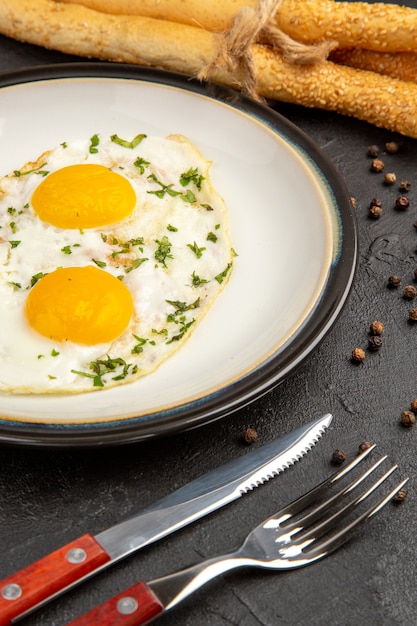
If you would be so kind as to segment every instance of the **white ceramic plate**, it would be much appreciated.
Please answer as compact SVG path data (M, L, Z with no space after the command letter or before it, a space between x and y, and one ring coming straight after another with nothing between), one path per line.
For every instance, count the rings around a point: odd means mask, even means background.
M348 193L330 162L300 130L266 106L259 105L228 90L199 84L177 75L134 67L95 63L57 65L13 74L0 79L0 173L5 174L62 142L98 134L132 136L142 132L150 135L185 134L212 163L213 182L229 207L231 236L238 255L231 281L186 344L153 374L121 387L78 395L0 395L0 441L61 446L124 443L199 425L226 414L250 402L282 381L313 349L333 324L348 294L356 266L356 226Z

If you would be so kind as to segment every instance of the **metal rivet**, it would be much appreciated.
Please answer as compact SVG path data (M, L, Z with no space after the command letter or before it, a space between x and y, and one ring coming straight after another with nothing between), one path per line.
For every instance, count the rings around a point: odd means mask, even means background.
M117 609L120 614L127 615L134 613L138 607L138 603L135 598L131 597L124 597L119 600L117 604Z
M77 564L82 562L87 558L87 554L85 550L81 548L73 548L67 553L66 558L70 563Z
M18 584L12 583L9 584L3 587L2 592L2 597L7 600L14 600L18 598L22 595L22 590L21 588Z

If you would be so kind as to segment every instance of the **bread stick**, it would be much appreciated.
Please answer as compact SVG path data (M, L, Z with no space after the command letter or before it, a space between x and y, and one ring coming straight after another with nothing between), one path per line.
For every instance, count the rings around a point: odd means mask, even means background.
M392 4L359 2L348 2L329 0L283 0L275 19L275 24L294 39L306 43L316 43L326 40L336 40L340 47L356 47L382 51L417 51L417 9ZM124 14L139 15L192 25L197 25L212 31L222 31L230 27L234 16L244 6L256 7L259 0L225 0L221 3L217 0L62 0L65 2L75 2L99 11L116 15Z
M348 65L352 67L376 72L406 81L417 82L417 53L411 52L400 52L386 53L360 48L338 48L330 53L329 59L337 63Z
M52 0L0 0L0 32L9 37L66 53L112 61L135 63L172 70L195 76L205 67L217 49L218 36L200 28L149 18L107 15L78 5L58 3ZM280 54L265 46L256 44L251 47L260 96L268 98L336 112L361 119L381 127L417 138L417 85L326 61L308 66L285 62ZM238 87L235 76L218 67L210 78L215 82L233 87Z

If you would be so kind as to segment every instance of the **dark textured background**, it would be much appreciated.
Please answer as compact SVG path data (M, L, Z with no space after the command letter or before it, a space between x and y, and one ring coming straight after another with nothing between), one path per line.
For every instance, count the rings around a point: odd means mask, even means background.
M160 626L281 626L366 625L397 626L417 623L415 581L417 572L415 498L417 426L407 430L399 424L400 414L417 395L417 328L406 321L411 304L386 286L390 273L400 273L406 282L413 282L413 272L417 265L417 231L413 225L417 218L417 142L335 114L278 104L274 107L312 137L337 167L357 205L360 253L358 272L350 298L340 318L321 345L293 375L265 397L212 425L164 439L117 448L85 450L46 450L0 447L0 578L88 531L95 533L225 461L245 452L240 439L244 426L253 425L259 433L258 445L329 410L335 417L332 427L314 451L289 471L231 505L127 559L21 622L28 626L61 625L141 578L150 579L195 561L238 546L252 526L333 470L330 460L333 449L343 447L352 457L363 438L376 442L379 449L400 465L400 474L410 476L408 499L400 506L391 506L348 544L332 556L311 567L292 572L268 573L253 570L229 573L162 618ZM400 142L399 154L383 156L387 171L395 171L400 179L411 180L410 209L402 214L392 209L399 188L383 186L381 175L370 174L367 147L371 144L382 146L391 139ZM78 59L0 37L0 71ZM369 354L361 367L353 366L349 357L355 345L367 346L368 324L376 318L385 322L384 344L380 352ZM386 207L382 219L373 222L367 215L369 200L378 195ZM416 1L405 3L416 8Z

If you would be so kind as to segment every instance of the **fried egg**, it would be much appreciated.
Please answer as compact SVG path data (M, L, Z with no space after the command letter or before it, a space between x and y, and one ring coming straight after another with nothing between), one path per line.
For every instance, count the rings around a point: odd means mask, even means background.
M230 238L226 205L210 180L210 164L188 139L181 135L153 137L142 134L127 139L114 135L108 137L95 134L89 138L59 145L23 167L0 178L0 391L23 393L77 393L102 389L129 382L152 372L187 340L226 284L232 272L235 253Z

